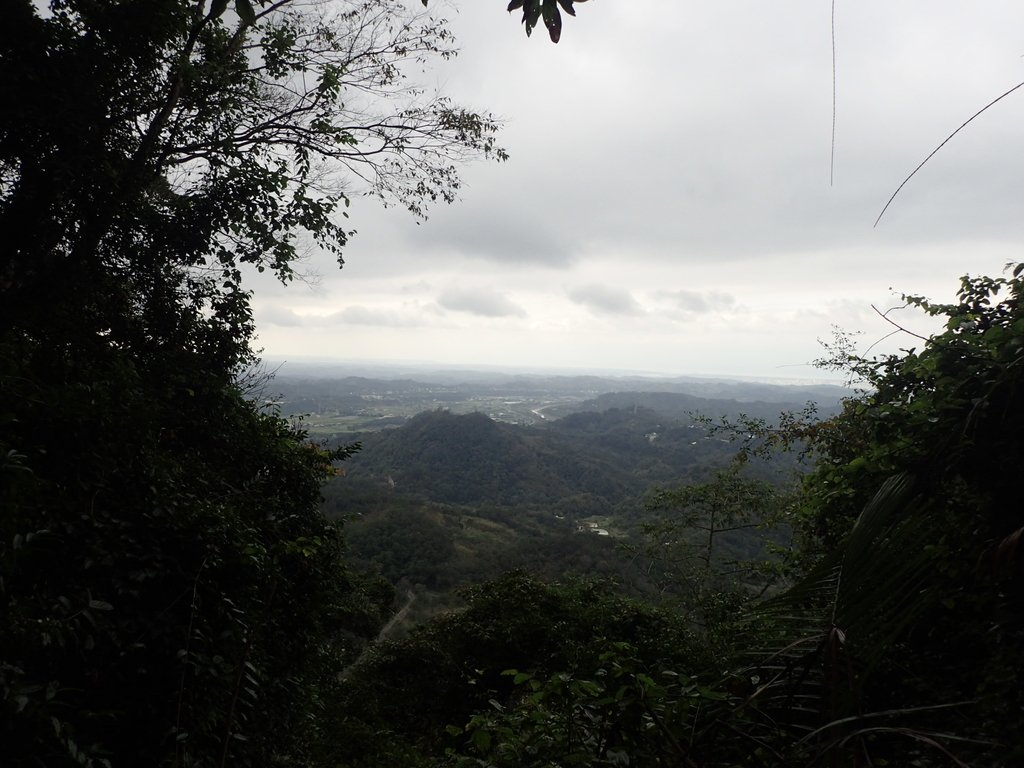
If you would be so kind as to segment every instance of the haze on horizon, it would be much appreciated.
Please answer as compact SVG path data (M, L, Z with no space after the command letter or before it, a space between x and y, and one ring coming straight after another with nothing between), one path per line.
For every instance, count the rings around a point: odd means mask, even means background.
M283 288L264 276L252 279L259 345L269 359L322 359L527 368L815 379L832 377L810 365L835 326L861 332L862 352L893 330L873 309L896 306L899 292L951 299L962 274L997 274L1020 255L1024 190L1024 89L1005 99L958 135L907 185L876 229L872 222L903 178L943 139L986 103L1024 79L1024 5L1006 0L971 6L946 0L926 4L836 3L836 133L834 183L830 186L833 46L828 2L673 4L636 0L628 4L587 3L566 24L557 47L539 31L530 40L497 1L429 6L451 18L464 52L426 79L459 102L491 110L507 120L501 140L512 156L506 164L467 166L462 200L417 225L403 210L383 210L369 198L355 198L349 214L358 233L348 246L342 272L327 254L309 253L309 281ZM914 345L916 340L896 336L874 347L875 353ZM928 331L924 318L901 312L893 316L919 333Z
M672 381L742 382L797 387L820 385L850 386L849 377L840 372L812 368L807 375L792 375L783 370L776 375L749 375L729 373L609 368L605 367L571 367L505 364L462 363L425 360L349 359L306 356L264 356L258 367L276 377L294 378L339 379L349 377L385 380L398 379L429 381L435 379L456 380L464 376L468 383L474 379L510 377L569 378L583 377L624 382L635 388L637 380Z

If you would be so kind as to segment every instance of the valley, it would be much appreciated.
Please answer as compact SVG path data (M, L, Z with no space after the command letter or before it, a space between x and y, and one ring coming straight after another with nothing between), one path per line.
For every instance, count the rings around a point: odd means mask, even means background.
M616 592L653 601L674 600L683 581L669 574L650 531L672 524L684 510L654 509L656 496L667 489L723 483L733 476L764 487L764 495L779 496L776 508L745 530L718 534L713 546L715 562L753 562L767 557L766 542L785 543L787 534L773 519L786 492L807 468L794 452L735 463L738 446L716 423L748 418L772 422L784 411L799 411L814 401L823 417L834 413L845 389L824 385L786 385L706 379L535 375L421 371L412 376L280 376L272 382L282 414L300 421L313 438L333 447L359 443L360 449L342 465L343 473L323 488L325 514L343 522L353 564L389 583L396 593L395 609L406 607L393 630L400 635L413 625L460 604L459 590L518 569L548 579L575 576L604 579ZM695 537L692 530L681 534L687 542Z
M631 375L563 375L446 369L297 364L283 364L271 381L264 385L265 399L278 405L284 417L302 417L304 428L312 435L327 437L394 427L425 411L444 409L456 414L481 413L497 421L528 426L560 418L579 411L602 410L607 407L658 402L669 416L682 418L691 411L710 416L744 414L772 419L781 410L800 409L808 402L816 402L823 412L833 410L849 390L833 384L807 383L771 383L707 377L658 377Z

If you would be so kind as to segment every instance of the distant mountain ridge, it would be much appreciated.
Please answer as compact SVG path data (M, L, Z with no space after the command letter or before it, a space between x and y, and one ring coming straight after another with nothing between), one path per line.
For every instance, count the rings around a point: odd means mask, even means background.
M454 372L416 379L405 376L385 379L350 376L330 378L319 376L279 376L263 385L260 398L286 416L305 418L305 428L319 437L337 438L349 433L390 428L404 424L416 414L441 408L464 414L479 411L496 420L521 425L541 425L580 410L603 410L636 406L652 408L668 420L691 420L690 412L700 412L712 419L743 414L774 421L779 411L801 411L808 402L818 403L821 415L830 415L851 391L834 385L781 385L756 382L684 378L569 376Z
M572 412L587 411L603 412L612 409L644 408L656 412L664 419L672 421L692 421L693 415L697 414L715 420L723 417L733 419L741 415L773 421L777 419L781 410L798 410L805 404L797 401L777 401L706 398L691 394L665 391L627 391L606 393L572 406ZM826 402L819 405L819 413L824 416L838 411L838 403Z
M601 391L643 390L648 391L675 391L711 397L782 402L813 400L817 402L835 401L850 393L846 387L819 379L752 378L723 375L674 375L626 371L534 370L461 366L440 366L427 364L320 362L294 360L290 361L267 361L267 366L276 370L280 377L288 379L340 380L347 378L383 381L403 380L424 383L479 387L532 382L547 388L563 386Z

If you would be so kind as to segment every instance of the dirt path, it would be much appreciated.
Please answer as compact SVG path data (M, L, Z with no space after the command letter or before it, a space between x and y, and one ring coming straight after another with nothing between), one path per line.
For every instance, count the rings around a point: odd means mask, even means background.
M403 620L408 613L416 598L415 592L411 589L408 589L406 595L407 600L400 610L386 623L377 636L377 642L386 638L397 624Z
M340 680L344 680L363 660L374 644L385 639L393 629L397 625L404 619L416 599L416 595L414 591L409 589L406 594L406 601L402 608L383 626L374 642L368 644L353 663L340 672L338 676Z

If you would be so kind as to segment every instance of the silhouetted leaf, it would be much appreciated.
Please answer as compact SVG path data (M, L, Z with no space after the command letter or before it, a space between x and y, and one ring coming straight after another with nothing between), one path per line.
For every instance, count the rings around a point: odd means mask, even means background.
M524 6L523 21L528 36L532 34L533 29L541 15L541 0L528 0L528 3Z
M556 43L560 40L561 26L561 19L556 0L545 0L542 10L545 24L552 42Z
M235 0L235 8L240 19L247 25L252 25L256 23L256 16L253 8L249 0Z

